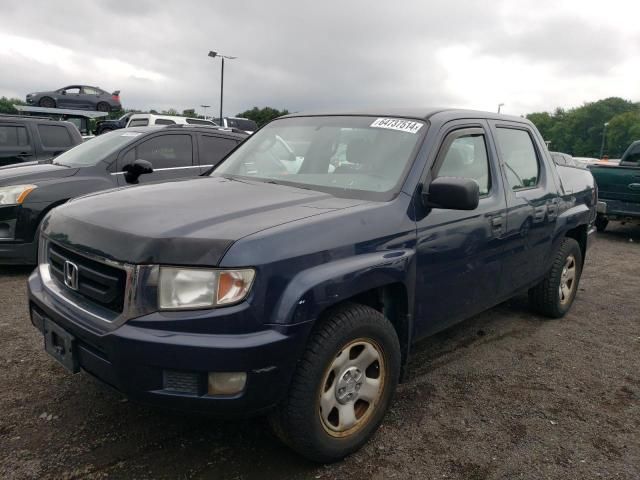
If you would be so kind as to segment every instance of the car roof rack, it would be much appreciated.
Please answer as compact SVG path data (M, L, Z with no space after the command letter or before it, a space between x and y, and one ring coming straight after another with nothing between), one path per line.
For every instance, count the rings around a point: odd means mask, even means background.
M173 125L166 125L165 128L189 128L193 127L198 128L212 129L214 130L235 133L239 133L247 135L246 131L233 127L224 127L216 125L196 124L177 124Z
M59 121L55 119L50 117L42 116L29 115L19 114L10 114L0 113L0 118L4 118L6 117L10 118L29 119L40 120Z

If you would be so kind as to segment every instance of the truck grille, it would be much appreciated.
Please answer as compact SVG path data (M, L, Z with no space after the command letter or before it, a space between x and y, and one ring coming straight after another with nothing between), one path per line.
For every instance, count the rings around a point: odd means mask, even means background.
M119 268L96 261L49 242L47 255L51 276L67 289L72 290L65 282L65 263L70 262L77 267L77 286L76 293L108 309L118 313L123 312L126 281L126 272Z

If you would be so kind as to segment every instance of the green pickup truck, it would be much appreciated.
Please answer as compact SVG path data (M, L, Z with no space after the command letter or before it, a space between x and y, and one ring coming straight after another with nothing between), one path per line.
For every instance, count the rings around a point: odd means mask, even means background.
M598 205L598 213L595 224L598 231L603 232L606 228L609 220L616 220L627 221L640 220L640 140L632 143L624 153L618 165L596 164L588 165L597 183L599 200Z

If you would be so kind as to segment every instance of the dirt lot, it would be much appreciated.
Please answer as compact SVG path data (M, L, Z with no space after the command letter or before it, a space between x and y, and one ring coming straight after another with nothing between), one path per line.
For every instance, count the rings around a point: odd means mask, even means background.
M263 420L224 423L213 419L181 415L131 404L84 374L70 376L43 352L41 337L28 322L25 289L26 269L0 269L0 479L37 478L342 478L365 479L402 478L526 479L640 478L640 227L614 225L609 232L599 235L584 272L579 295L571 313L564 320L546 321L529 313L522 297L511 301L419 344L411 361L409 378L399 391L391 411L377 435L361 452L336 465L318 466L297 458L274 439Z

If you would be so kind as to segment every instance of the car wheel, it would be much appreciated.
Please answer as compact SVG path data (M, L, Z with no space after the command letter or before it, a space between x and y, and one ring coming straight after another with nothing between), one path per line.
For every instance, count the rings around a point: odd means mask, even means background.
M295 373L289 390L283 402L270 417L270 422L275 433L288 446L313 461L327 463L339 460L362 447L378 428L388 408L398 383L401 361L399 341L393 326L381 313L369 307L356 304L347 304L330 311L315 329Z
M97 104L97 110L103 112L109 112L110 110L110 106L108 103L104 102L101 102Z
M39 106L45 108L55 108L56 105L54 100L50 97L42 97L39 102Z
M606 217L599 215L596 217L595 224L596 228L598 232L604 232L606 229L609 222L609 221Z
M565 238L556 254L551 268L542 281L537 285L529 290L529 301L532 308L539 313L552 318L561 318L568 312L576 296L582 268L582 253L578 242L571 238Z
M100 135L106 133L107 133L114 130L113 128L105 128L101 130L96 134Z

